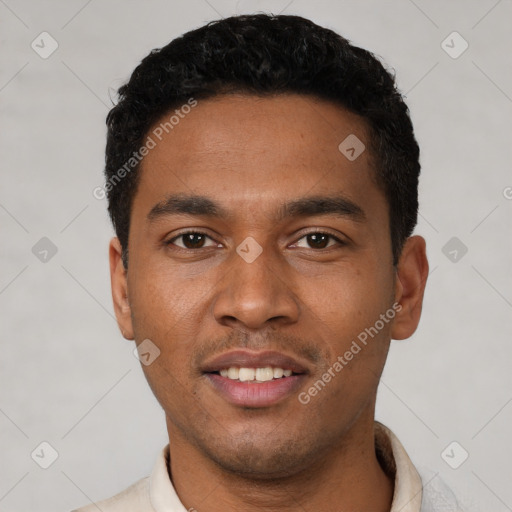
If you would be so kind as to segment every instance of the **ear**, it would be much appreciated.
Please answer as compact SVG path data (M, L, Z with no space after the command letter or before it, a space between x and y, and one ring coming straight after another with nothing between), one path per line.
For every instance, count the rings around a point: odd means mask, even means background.
M122 249L119 239L116 237L110 241L109 248L109 256L112 294L114 309L118 325L124 338L130 340L134 339L130 305L128 301L128 293L127 272L122 261Z
M426 253L426 241L420 236L411 236L404 244L397 268L395 295L395 300L401 307L395 317L391 333L391 338L399 340L409 338L415 331L419 323L422 309L423 297L429 269Z

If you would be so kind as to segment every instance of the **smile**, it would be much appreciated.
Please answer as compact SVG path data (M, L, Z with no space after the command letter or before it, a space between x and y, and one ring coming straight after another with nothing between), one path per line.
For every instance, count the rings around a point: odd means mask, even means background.
M201 369L207 380L216 394L232 405L255 408L267 407L284 401L294 395L302 385L309 372L305 364L299 362L296 358L275 351L255 352L244 350L238 350L225 353L204 364Z
M237 380L241 382L252 382L261 383L271 381L275 379L280 379L284 377L290 377L293 373L291 369L284 369L279 367L247 368L230 367L230 368L220 370L219 374L223 377L233 380Z

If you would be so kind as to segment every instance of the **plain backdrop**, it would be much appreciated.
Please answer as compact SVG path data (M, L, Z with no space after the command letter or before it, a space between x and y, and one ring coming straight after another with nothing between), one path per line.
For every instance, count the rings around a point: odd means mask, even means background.
M512 509L511 429L512 421L512 235L512 147L511 130L512 94L511 33L512 4L511 0L267 1L203 0L171 1L83 0L61 1L0 0L0 154L1 176L0 201L1 249L0 284L1 333L0 440L0 511L63 511L113 495L150 472L158 452L167 442L163 413L147 386L131 343L123 339L113 317L106 247L113 232L107 217L105 200L95 199L92 191L103 183L105 119L118 87L126 81L134 67L151 49L165 45L173 38L208 21L238 13L261 11L302 15L335 30L355 43L376 53L394 70L411 112L421 150L420 218L416 232L426 238L431 269L420 327L411 339L393 343L378 395L377 418L395 431L417 465L427 467L448 482L465 502L483 511L503 512Z

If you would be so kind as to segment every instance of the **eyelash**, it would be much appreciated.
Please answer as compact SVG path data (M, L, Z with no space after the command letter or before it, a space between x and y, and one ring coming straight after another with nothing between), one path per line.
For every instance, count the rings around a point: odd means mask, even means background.
M309 235L325 235L337 242L339 246L345 246L347 242L345 242L336 236L328 232L324 231L312 231L302 235L295 243L296 243ZM204 236L213 240L208 234L201 231L192 230L183 232L164 242L165 245L168 246L174 245L174 241L186 235L192 234ZM195 249L186 248L177 246L174 246L178 249L184 251L197 251L202 249L206 249L209 247L202 247ZM312 248L308 248L317 252L325 251L332 248L334 246L327 246L327 247L318 249Z

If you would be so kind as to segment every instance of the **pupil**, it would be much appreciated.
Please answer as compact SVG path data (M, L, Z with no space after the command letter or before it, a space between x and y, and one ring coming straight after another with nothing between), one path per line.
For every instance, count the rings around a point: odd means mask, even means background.
M205 239L198 241L198 237L199 238L203 237L203 235L198 233L191 233L185 236L185 245L189 248L196 248L199 246L201 246L201 242ZM191 247L188 246L191 245Z
M327 245L326 244L328 237L328 235L324 234L312 234L308 235L310 237L310 241L313 240L312 244L317 246L314 248L323 248ZM318 242L321 237L323 241Z

